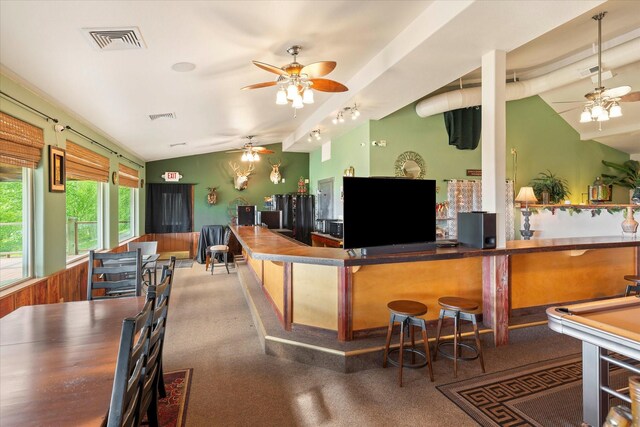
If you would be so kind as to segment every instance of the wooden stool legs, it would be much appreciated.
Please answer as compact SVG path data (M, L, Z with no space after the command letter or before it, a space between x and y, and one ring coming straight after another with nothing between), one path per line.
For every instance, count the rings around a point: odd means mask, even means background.
M447 344L446 342L440 342L441 329L444 317L450 317L454 320L453 343L453 356L443 353L443 355L453 359L454 367L454 378L457 378L457 365L459 359L468 360L478 358L480 362L482 371L484 374L485 368L476 314L472 313L463 312L456 310L441 309L437 327L436 335L435 348L433 360L436 360L440 345ZM470 321L473 327L475 342L475 348L471 345L462 343L462 333L460 325L460 320ZM459 354L460 347L465 347L473 351L474 349L478 353L475 357L466 358ZM448 344L451 344L450 340Z
M420 327L425 351L425 362L428 367L430 380L434 381L430 350L428 341L428 337L426 329L426 323L423 319L391 313L388 327L385 347L383 355L383 368L386 368L388 362L395 364L394 360L389 360L389 350L394 322L400 323L400 343L398 351L399 355L397 365L399 368L399 384L402 388L402 381L404 362L405 327L407 327L411 342L411 347L406 350L412 352L411 364L406 367L415 367L424 366L424 364L415 366L415 356L416 352L415 345L415 327Z

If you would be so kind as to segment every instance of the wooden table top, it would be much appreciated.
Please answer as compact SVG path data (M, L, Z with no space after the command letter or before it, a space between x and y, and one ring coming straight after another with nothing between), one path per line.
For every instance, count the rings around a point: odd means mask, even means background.
M364 257L360 255L350 256L345 249L322 247L310 247L297 242L290 241L264 227L244 226L234 226L230 227L240 243L252 258L260 260L265 260L339 266L353 266L420 261L455 259L470 257L506 255L567 250L578 250L629 247L640 247L640 239L618 236L521 240L507 241L506 248L490 249L481 249L461 246L446 248L439 248L429 251L377 255Z
M21 307L0 320L0 425L102 425L107 417L123 318L138 314L144 304L144 296L108 300L82 301L56 304Z

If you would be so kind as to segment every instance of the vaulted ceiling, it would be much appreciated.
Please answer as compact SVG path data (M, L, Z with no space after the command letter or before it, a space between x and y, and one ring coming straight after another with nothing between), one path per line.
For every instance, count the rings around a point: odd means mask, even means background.
M312 129L321 128L324 141L365 119L379 119L418 99L425 98L463 76L471 81L484 53L497 48L507 51L507 68L523 76L541 74L584 56L596 38L596 27L590 16L601 9L610 11L603 23L603 39L636 38L640 22L640 2L628 1L321 1L130 1L126 2L10 1L0 1L0 64L2 72L55 103L147 161L240 147L244 135L256 135L259 144L282 142L287 151L312 151L320 142L307 143L307 135ZM277 76L252 65L251 60L282 66L292 61L285 48L295 44L304 46L298 60L302 65L325 60L337 61L337 68L326 77L345 84L351 90L343 93L315 92L315 103L295 112L291 107L275 105L276 86L241 92L241 86L276 80ZM573 122L580 110L562 115L579 132L630 153L640 153L640 102L623 106L625 116L618 127L612 118L600 132ZM82 29L137 27L144 49L100 50L93 45ZM568 107L553 101L579 100L594 87L588 76L577 83L540 95L558 111ZM627 84L640 91L638 63L616 70L606 87ZM359 120L336 128L330 121L340 109L356 102L362 114ZM175 72L171 65L182 62L195 63L194 71ZM148 115L174 113L176 118L151 120Z

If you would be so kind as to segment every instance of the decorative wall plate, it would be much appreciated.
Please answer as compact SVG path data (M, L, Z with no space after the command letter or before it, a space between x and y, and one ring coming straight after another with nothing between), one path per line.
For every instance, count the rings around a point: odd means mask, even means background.
M426 167L423 158L418 153L411 151L406 151L398 156L395 162L395 176L402 177L406 177L416 179L424 179L426 172Z

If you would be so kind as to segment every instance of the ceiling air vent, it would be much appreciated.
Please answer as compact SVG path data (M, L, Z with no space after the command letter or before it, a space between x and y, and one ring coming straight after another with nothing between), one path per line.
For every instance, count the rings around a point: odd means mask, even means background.
M83 31L93 46L99 50L103 51L110 50L144 49L146 46L138 27L125 27L121 28L84 28Z
M163 113L159 114L153 114L149 115L150 120L155 121L153 120L164 119L174 119L176 118L175 113Z

